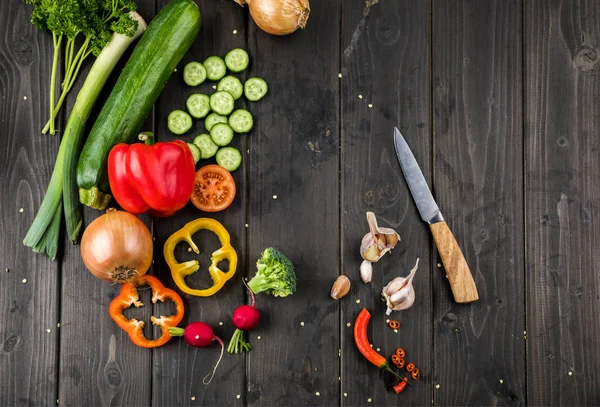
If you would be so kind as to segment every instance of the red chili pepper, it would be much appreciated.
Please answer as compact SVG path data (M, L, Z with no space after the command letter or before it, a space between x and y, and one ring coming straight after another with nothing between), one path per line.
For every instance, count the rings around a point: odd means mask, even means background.
M156 277L149 275L144 275L135 281L135 283L127 283L123 284L119 295L112 300L109 307L109 313L111 317L117 324L122 329L127 332L131 340L138 346L146 348L153 348L163 345L171 339L171 335L169 332L169 327L175 327L182 321L184 314L184 306L181 297L174 291L165 287ZM150 340L145 337L143 330L145 323L134 319L129 320L123 314L123 310L130 308L132 304L138 307L145 305L139 299L139 294L136 287L146 285L151 286L152 292L152 302L171 300L176 304L176 314L167 317L163 316L159 318L152 316L151 321L160 327L162 332L162 336L154 340Z
M395 352L396 356L397 354L399 358L404 358L405 356L405 350L402 348L397 348Z
M117 144L111 151L108 158L108 170L109 182L112 193L116 200L123 209L131 213L138 214L148 211L153 216L167 217L184 207L190 198L194 186L195 166L192 154L187 144L179 139L172 142L160 142L152 145L152 140L144 144L138 143L130 145L124 144Z
M404 391L408 383L406 379L406 378L401 381L401 382L394 386L393 387L394 391L398 394Z
M356 346L364 357L370 362L381 369L386 370L401 379L406 381L406 378L401 377L391 369L387 362L385 357L376 352L370 345L367 335L367 328L371 315L367 309L363 308L356 319L354 327L354 335Z

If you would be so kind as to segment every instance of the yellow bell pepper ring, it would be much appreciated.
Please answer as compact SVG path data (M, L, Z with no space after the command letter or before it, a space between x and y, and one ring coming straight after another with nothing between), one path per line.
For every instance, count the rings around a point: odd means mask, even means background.
M204 297L213 295L223 287L227 280L231 279L235 273L237 264L237 253L230 243L230 235L221 223L211 218L200 218L190 222L169 237L165 243L163 251L165 260L171 271L172 278L180 290L191 295ZM180 242L186 241L194 252L198 255L200 251L192 239L192 235L201 230L207 230L211 231L217 235L220 241L222 247L211 254L211 264L208 269L214 285L206 289L194 289L188 286L184 278L194 273L199 270L200 266L198 260L192 260L182 263L177 262L174 254L176 245ZM224 260L228 260L229 264L229 268L227 272L220 270L217 265Z

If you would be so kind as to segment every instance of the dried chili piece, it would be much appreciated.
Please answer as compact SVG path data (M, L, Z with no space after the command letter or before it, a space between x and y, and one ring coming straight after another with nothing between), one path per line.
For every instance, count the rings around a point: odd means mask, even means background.
M414 364L414 363L411 362L406 365L406 370L410 373L412 373L416 367Z
M420 371L419 369L415 367L413 371L411 372L411 376L414 380L418 380L421 376Z
M400 323L396 320L391 320L388 322L388 326L393 329L399 329L400 327Z
M400 358L405 358L405 350L402 348L397 348L395 352L396 355Z

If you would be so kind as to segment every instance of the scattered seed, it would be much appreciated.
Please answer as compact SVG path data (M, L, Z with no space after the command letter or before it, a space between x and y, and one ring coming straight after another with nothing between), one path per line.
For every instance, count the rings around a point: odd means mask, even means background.
M5 271L7 273L9 273L9 268L6 268Z
M338 356L341 357L341 349L339 349L338 352Z
M526 335L526 331L523 331L523 334Z
M459 332L459 329L457 328L455 328L455 332Z
M23 99L26 100L28 99L27 96L24 96Z
M320 396L320 392L316 391L318 392L315 392L316 397L317 396Z
M175 67L174 72L177 72L177 68L176 69Z
M221 322L223 321L219 322L219 326L223 326L223 322Z
M192 250L192 248L190 247L188 247L188 252L191 252Z
M245 226L247 228L250 226L246 223Z
M24 208L20 208L19 211L21 213L25 212L24 211Z
M27 279L23 279L22 282L23 283L25 284L27 281Z
M372 401L372 398L368 398L367 401L369 403L373 402Z
M351 325L351 323L349 322L345 325L348 327L352 326Z
M60 328L61 324L59 323L57 323L57 328Z
M47 333L51 333L51 329L49 328L45 331L47 331Z
M193 401L197 398L194 396L192 396L191 399Z
M257 339L260 340L261 338L261 336L257 336Z
M273 195L273 199L277 199L277 195Z
M315 368L313 369L316 371L319 369Z
M500 379L499 382L501 384L503 384L503 379Z
M448 279L448 275L444 276L447 278L445 279Z
M356 302L358 304L361 302L360 299L357 299Z
M247 153L250 153L250 150L248 148Z
M371 108L374 106L372 104L368 104L368 107Z
M57 398L56 403L59 404L59 399L58 400Z
M305 324L303 321L299 324L302 326L306 325Z
M373 344L370 344L371 349L373 346Z
M571 372L570 370L568 373L569 376L572 376L573 374L572 370Z
M437 388L435 389L437 389L441 388L440 387L439 383L438 385L437 383L435 387Z
M242 396L238 394L236 397L238 398L236 399L240 399L241 397Z
M391 319L387 319L386 322L387 323L389 324L390 320Z
M233 30L233 34L235 35L239 32L237 30Z
M338 380L341 381L341 376L338 376Z
M441 264L439 263L437 263L437 267L440 268L441 268Z
M340 78L342 78L342 73L339 73L338 76Z
M152 240L155 241L155 237L152 237Z
M398 334L396 333L398 333L398 329L394 329L394 333Z
M376 349L378 353L379 352L382 350L379 348Z
M358 98L361 99L364 97L362 95L358 95Z
M346 397L349 395L346 393L343 394L345 398Z
M217 89L217 86L215 85L212 86L213 89Z

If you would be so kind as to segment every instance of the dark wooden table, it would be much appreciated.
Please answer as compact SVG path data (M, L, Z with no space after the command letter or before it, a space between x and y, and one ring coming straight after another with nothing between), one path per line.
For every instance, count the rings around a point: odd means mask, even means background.
M239 193L232 207L214 217L227 225L240 258L238 276L252 276L258 256L265 246L278 246L296 265L299 291L287 300L259 295L262 323L249 337L255 348L246 355L226 355L209 387L201 383L218 356L218 347L195 349L176 339L155 350L137 348L109 317L106 308L119 289L94 278L82 265L78 248L65 242L57 262L33 253L21 243L41 202L51 174L60 138L39 134L46 115L52 39L29 24L30 7L17 0L2 0L0 7L0 132L4 145L0 150L0 405L390 405L600 405L600 57L600 1L514 0L314 0L307 30L280 39L261 32L233 0L198 0L204 19L200 35L165 88L146 125L163 140L174 139L166 130L166 116L193 91L182 84L183 64L238 47L247 48L253 61L248 74L267 78L271 91L264 101L247 105L257 119L253 132L234 141L244 153L244 167L235 173ZM455 304L427 226L420 220L395 158L391 133L397 125L409 142L475 274L481 300L471 305ZM374 313L369 335L375 348L388 355L402 345L424 376L400 396L391 391L392 379L361 358L353 342L352 322L363 306ZM247 298L238 277L210 298L184 296L187 322L200 319L211 324L226 342L232 333L231 312ZM375 266L374 281L368 286L359 281L359 242L367 229L365 211L375 211L383 225L395 227L403 239L394 251ZM395 314L403 326L397 334L387 327L379 291L391 278L407 274L418 256L421 262L415 279L416 303L410 310ZM156 237L154 275L174 286L161 252L167 236L201 214L190 205L170 219L143 217ZM349 275L353 284L349 295L337 303L329 297L330 286L340 272ZM167 2L163 0L137 0L141 14L149 20ZM173 310L171 305L150 305L127 314L140 319ZM208 253L218 246L217 238L200 232L196 240ZM195 283L207 286L211 279L199 272ZM200 120L184 140L202 131ZM100 213L85 210L86 224ZM192 258L182 246L179 258ZM141 299L151 304L147 289ZM67 101L72 107L76 88ZM210 255L199 256L204 266Z

